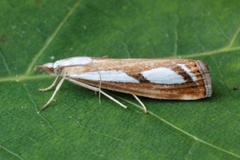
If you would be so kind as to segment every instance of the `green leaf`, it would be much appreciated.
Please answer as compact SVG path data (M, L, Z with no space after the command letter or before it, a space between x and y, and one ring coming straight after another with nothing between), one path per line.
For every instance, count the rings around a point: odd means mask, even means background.
M239 23L240 5L239 0L224 0L216 1L196 0L192 1L162 0L157 1L137 0L110 0L89 1L68 0L56 1L38 0L34 1L28 0L1 0L0 5L0 118L1 125L0 138L0 159L161 159L240 159L240 100L240 78L239 74L240 64L240 27ZM47 102L53 92L39 92L38 88L45 87L51 84L54 78L43 73L34 70L36 65L74 56L85 56L100 57L106 55L113 58L162 58L177 57L199 59L207 63L211 72L214 92L211 98L195 101L165 101L141 98L149 110L149 114L144 114L142 109L132 96L113 92L107 92L129 107L126 111L102 95L99 100L98 94L65 81L54 100L46 111L39 112L41 106Z

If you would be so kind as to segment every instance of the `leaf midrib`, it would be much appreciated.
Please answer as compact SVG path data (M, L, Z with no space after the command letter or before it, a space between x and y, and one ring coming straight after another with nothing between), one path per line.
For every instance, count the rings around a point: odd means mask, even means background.
M43 52L40 52L42 53L38 56L35 56L35 58L34 63L31 63L28 68L25 74L20 75L16 76L1 77L0 79L0 83L3 82L17 81L15 82L26 80L43 79L51 77L52 76L46 75L29 75L33 69L36 61L41 56ZM240 46L233 47L232 45L233 43L232 44L225 46L225 47L210 51L203 52L197 53L187 54L189 55L177 56L180 58L189 58L200 57L214 55L220 54L227 53L231 51L235 51L240 50ZM238 34L240 30L237 31L236 35ZM172 57L164 57L167 58L174 58Z

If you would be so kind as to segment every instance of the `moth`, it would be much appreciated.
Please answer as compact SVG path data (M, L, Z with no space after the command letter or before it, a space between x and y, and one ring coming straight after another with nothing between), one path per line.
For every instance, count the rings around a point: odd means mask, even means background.
M115 59L104 57L97 58L93 57L74 57L60 60L53 63L48 63L38 66L37 69L52 74L57 77L49 87L39 90L42 91L47 91L53 88L57 84L56 88L48 102L41 108L43 110L49 105L62 85L65 79L73 83L88 89L98 92L112 100L124 108L128 107L123 104L102 90L103 89L115 91L133 95L143 108L146 113L147 111L145 105L139 100L138 96L156 99L175 100L197 100L212 96L212 85L210 73L206 65L201 60L181 59ZM59 77L63 78L57 83Z

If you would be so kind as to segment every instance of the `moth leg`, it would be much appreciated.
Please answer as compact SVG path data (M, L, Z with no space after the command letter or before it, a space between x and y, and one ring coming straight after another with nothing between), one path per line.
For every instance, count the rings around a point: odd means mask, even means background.
M38 90L43 92L51 90L56 84L59 77L60 76L57 76L54 81L51 85L45 88L41 88Z
M73 83L81 86L88 89L98 92L104 95L108 98L116 103L122 107L126 109L127 107L127 106L123 104L111 96L101 90L100 88L94 87L84 83L71 79L67 79L72 82L73 82Z
M143 108L144 112L147 113L147 108L146 107L137 96L132 94L134 98L138 101Z
M51 102L54 98L58 90L59 90L63 83L65 79L63 78L62 78L56 87L54 92L51 97L48 101L41 109L42 110L46 109L46 108ZM58 78L57 76L56 80Z
M107 97L111 100L113 101L122 107L126 109L127 107L127 106L123 104L111 96L101 90L99 90L99 92Z

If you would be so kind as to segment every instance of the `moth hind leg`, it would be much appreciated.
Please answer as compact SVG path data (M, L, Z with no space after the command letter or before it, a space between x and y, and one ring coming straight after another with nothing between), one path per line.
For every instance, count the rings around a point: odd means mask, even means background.
M122 107L126 109L127 107L127 106L123 104L114 98L103 91L99 88L86 84L73 79L67 78L65 79L67 79L71 82L73 82L73 83L88 89L92 90L96 92L100 92L98 93L102 94L108 98L116 103Z
M143 102L135 95L132 94L133 96L139 103L143 108L144 112L147 113L147 109Z
M99 92L107 97L111 100L113 101L122 107L126 109L127 107L127 106L123 104L111 96L101 90Z
M59 77L60 76L57 76L51 85L45 88L41 88L38 90L43 92L51 90L56 84Z

